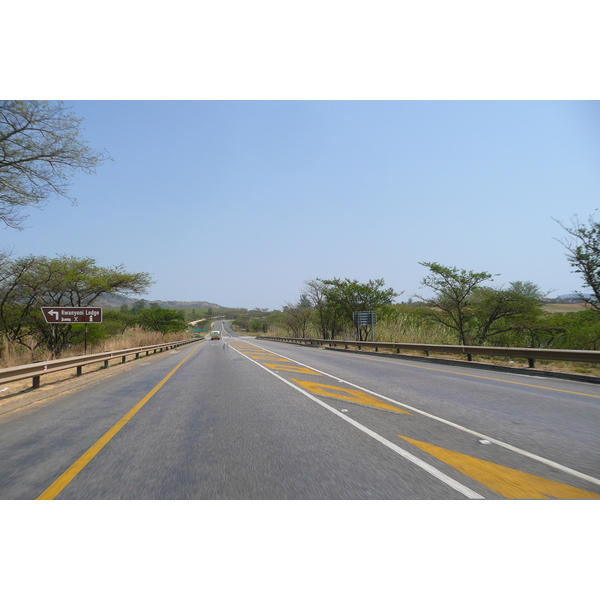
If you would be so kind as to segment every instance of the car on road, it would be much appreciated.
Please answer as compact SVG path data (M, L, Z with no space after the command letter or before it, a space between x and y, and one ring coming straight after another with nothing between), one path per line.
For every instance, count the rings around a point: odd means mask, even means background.
M210 339L213 340L217 340L221 339L221 332L219 331L212 331L210 335Z

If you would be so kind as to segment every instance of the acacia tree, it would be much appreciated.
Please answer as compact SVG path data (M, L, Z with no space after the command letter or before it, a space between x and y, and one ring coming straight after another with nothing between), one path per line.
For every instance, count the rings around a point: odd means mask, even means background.
M67 192L70 180L77 172L94 173L97 166L108 157L91 149L81 137L81 119L76 117L62 102L32 101L0 101L0 219L8 227L21 229L26 216L21 215L22 208L30 205L41 206L53 195L68 197L75 204L75 199L68 196Z
M575 292L580 300L595 310L600 311L600 223L594 220L593 215L588 218L588 225L581 223L576 215L572 220L572 226L568 227L557 221L561 227L572 237L558 241L567 249L567 260L573 268L572 272L581 274L584 282L584 288L590 289L592 293Z
M531 282L512 282L505 288L480 285L485 281L491 280L494 276L486 272L476 272L443 266L436 263L419 263L430 268L430 275L423 279L422 286L432 288L436 293L435 297L427 299L417 296L421 300L425 301L429 310L426 314L431 319L455 331L458 337L458 343L462 345L473 344L482 344L499 339L506 340L505 333L535 329L542 314L541 302L546 295L540 291L539 287Z
M415 296L426 303L429 308L428 316L439 323L456 331L460 345L468 345L471 321L475 317L472 307L473 302L472 293L483 281L491 280L494 276L487 272L475 272L453 267L447 267L434 262L422 262L418 264L428 268L431 273L421 281L421 286L432 289L436 294L433 298L426 298L419 295Z
M39 346L45 346L55 358L69 345L75 331L70 324L52 325L46 323L40 310L41 306L90 306L104 293L143 294L152 283L149 273L127 273L122 265L111 268L97 267L95 259L64 256L53 258L31 256L3 262L0 268L0 327L7 338L32 350Z
M542 293L539 287L531 282L522 282L518 281L509 283L508 288L477 287L472 293L473 313L471 337L476 344L482 344L489 340L493 341L503 334L514 331L533 330L538 326L538 322L544 311L541 307L541 303L546 294Z

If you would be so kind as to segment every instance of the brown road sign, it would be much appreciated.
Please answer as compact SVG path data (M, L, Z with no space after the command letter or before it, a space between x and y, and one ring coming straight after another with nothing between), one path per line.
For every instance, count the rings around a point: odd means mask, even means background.
M101 323L103 319L102 308L92 307L41 307L46 322L50 324L61 323L71 324L74 323Z

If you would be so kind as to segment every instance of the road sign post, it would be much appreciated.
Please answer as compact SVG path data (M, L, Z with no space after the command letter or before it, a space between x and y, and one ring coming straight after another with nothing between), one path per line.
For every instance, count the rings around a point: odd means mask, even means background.
M353 321L356 326L357 330L357 341L361 341L360 328L362 326L371 326L372 337L372 341L375 341L374 332L374 326L377 320L375 311L354 311L353 314Z
M87 354L87 336L89 323L101 323L103 320L102 308L96 307L41 307L43 315L47 323L51 325L53 337L55 336L55 325L60 324L85 324L84 335L84 354Z

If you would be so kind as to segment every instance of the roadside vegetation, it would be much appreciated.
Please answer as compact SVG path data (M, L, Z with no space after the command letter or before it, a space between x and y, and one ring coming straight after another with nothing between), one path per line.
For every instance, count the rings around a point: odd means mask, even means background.
M20 364L112 349L116 346L138 345L139 339L148 340L148 344L159 343L158 340L173 341L164 337L184 332L188 326L182 313L139 301L130 306L124 305L118 310L104 310L103 323L49 325L44 318L40 307L47 306L88 307L100 303L106 294L144 293L152 282L148 273L129 273L122 266L107 268L97 266L95 259L64 256L50 258L36 255L17 259L5 254L0 256L0 368Z
M425 269L420 288L426 292L401 302L395 301L402 293L386 287L383 279L369 281L365 283L347 279L317 279L305 281L297 301L287 303L281 310L255 316L246 322L233 322L237 326L250 332L298 338L365 340L429 344L548 348L584 350L600 350L600 252L600 225L591 217L586 225L575 219L570 227L560 224L570 237L559 241L565 247L567 260L573 271L582 275L583 289L566 298L550 298L550 293L529 281L514 281L505 286L493 285L495 274L483 271L477 272L430 262L419 263ZM352 318L353 311L374 311L378 317L374 330L367 326L357 327ZM594 365L568 366L579 372L595 372L598 367Z
M459 344L472 345L600 350L600 313L581 304L552 303L542 297L534 285L526 286L529 292L523 292L519 281L502 290L477 289L460 301L440 307L440 297L435 297L430 302L410 299L404 302L391 304L376 310L377 318L374 334L375 341L454 345ZM311 305L303 295L298 303L286 305L283 310L265 313L248 321L235 321L233 325L254 335L262 333L289 337L327 339L358 339L357 330L352 320L336 314L335 307L324 303L318 306ZM362 339L371 339L371 331L362 334Z

